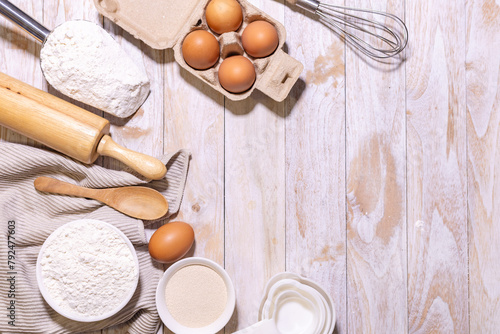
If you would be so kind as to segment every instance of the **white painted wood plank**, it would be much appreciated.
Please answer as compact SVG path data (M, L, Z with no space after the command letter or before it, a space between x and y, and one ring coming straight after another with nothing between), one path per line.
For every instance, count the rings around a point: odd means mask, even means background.
M406 245L405 168L405 91L404 66L400 66L399 59L393 59L386 62L376 62L347 48L346 57L346 143L347 249L347 292L348 332L363 333L404 333L407 329ZM355 1L346 1L346 6L387 11L403 18L404 12L404 1Z
M407 164L408 181L407 186L408 232L408 295L409 333L426 333L430 331L468 333L467 274L466 140L465 117L465 14L463 1L444 2L426 1L409 1L408 10L409 34L414 37L408 51L407 74Z
M224 119L223 96L183 69L174 61L173 52L168 50L165 57L164 81L165 85L164 106L165 119L164 124L164 151L168 152L180 148L185 148L192 153L188 177L181 209L176 219L182 220L192 225L195 230L195 248L194 255L206 257L222 265L224 264Z
M282 113L282 105L276 105L272 110L262 107L252 108L248 102L244 104L239 103L237 110L250 113L243 115L230 115L231 111L226 111L226 155L225 192L226 200L225 265L235 285L237 296L237 310L226 331L228 333L245 327L257 321L260 302L265 284L273 275L285 270L285 244L284 161L284 121L281 116L273 113ZM233 103L226 103L230 108L236 107Z
M498 196L500 185L499 169L500 165L500 141L499 137L500 125L500 7L499 1L471 0L466 2L467 8L466 74L467 84L467 134L469 231L469 285L470 333L497 333L500 325L500 204Z
M226 99L225 124L225 266L235 285L237 305L235 313L226 328L226 333L231 333L257 322L260 302L265 284L275 274L285 270L285 168L284 104L275 102L260 92L255 92L246 101L233 102ZM270 1L250 1L256 6L283 23L284 8L281 3Z
M346 269L345 148L345 71L344 44L333 32L318 22L317 18L290 6L285 12L285 21L288 35L287 42L290 55L300 60L305 67L300 80L294 88L290 97L287 101L285 110L289 114L286 119L286 261L287 270L312 279L322 285L332 298L336 311L336 333L347 333L346 286ZM334 3L343 4L342 0Z

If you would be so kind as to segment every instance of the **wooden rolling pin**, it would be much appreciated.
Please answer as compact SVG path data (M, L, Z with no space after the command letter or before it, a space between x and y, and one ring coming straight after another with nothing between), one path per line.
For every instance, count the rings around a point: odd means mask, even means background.
M93 163L99 155L109 156L121 161L139 173L150 179L161 179L166 173L166 167L160 160L125 148L115 143L108 134L110 126L109 121L46 92L35 88L0 72L0 124L10 129L20 133L49 147L87 164Z

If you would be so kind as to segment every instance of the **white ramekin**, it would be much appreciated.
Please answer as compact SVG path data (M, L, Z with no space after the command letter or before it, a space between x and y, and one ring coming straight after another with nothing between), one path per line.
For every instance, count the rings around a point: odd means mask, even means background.
M205 258L197 257L192 257L181 260L173 264L166 270L158 285L156 293L156 303L158 312L163 323L174 333L191 334L212 334L217 332L223 328L229 321L235 309L235 291L231 279L225 270L221 266L214 262ZM192 328L184 326L175 320L170 313L167 307L165 297L165 292L166 286L170 278L180 269L191 265L203 265L215 271L223 280L227 289L227 301L225 309L218 319L209 325L198 328Z

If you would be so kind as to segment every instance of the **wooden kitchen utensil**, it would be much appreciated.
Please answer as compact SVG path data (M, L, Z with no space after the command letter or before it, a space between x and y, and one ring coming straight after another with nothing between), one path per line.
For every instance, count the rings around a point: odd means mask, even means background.
M161 161L150 156L127 149L115 143L108 134L110 126L109 121L46 92L35 88L0 72L0 124L10 129L20 133L49 147L87 164L93 163L99 155L109 156L119 160L147 178L162 179L166 173L166 167Z
M165 216L168 210L168 202L162 194L155 190L150 188L137 186L130 186L117 188L97 189L92 189L79 186L48 177L39 177L34 180L34 185L37 190L44 192L88 198L97 200L125 214L135 218L147 220L154 220Z

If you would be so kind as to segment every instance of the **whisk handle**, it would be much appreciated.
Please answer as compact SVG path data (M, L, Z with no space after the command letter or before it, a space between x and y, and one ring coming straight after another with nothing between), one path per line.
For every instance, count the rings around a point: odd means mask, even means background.
M296 6L304 9L310 12L315 13L318 8L320 4L320 2L316 0L285 0L289 3Z
M0 0L0 13L27 32L40 42L43 43L47 37L50 31L38 22L11 3L7 0Z

